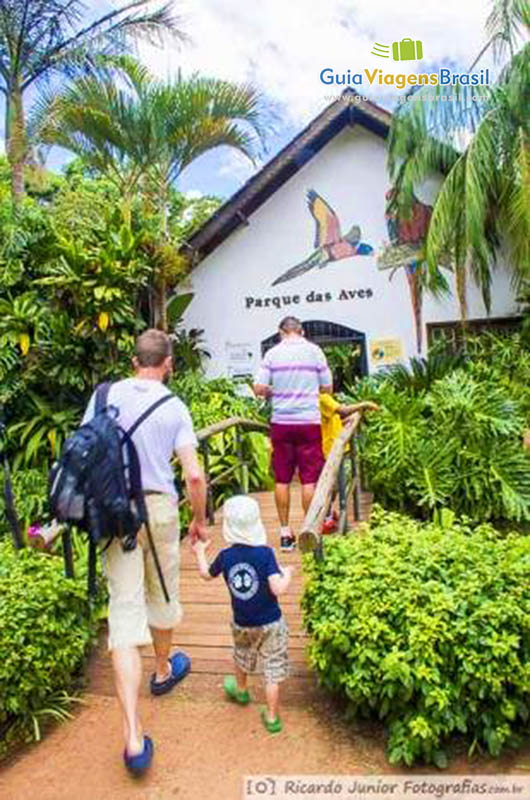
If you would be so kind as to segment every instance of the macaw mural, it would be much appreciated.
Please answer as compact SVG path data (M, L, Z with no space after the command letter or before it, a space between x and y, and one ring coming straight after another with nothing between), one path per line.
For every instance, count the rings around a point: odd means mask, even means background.
M307 259L289 269L273 282L272 286L292 280L315 268L322 269L332 262L356 256L365 256L373 253L373 247L361 241L361 228L357 225L353 225L345 235L341 233L339 218L332 208L316 191L311 189L307 194L307 199L309 210L316 223L316 229L314 245L315 249Z
M377 258L377 265L380 270L391 269L390 281L397 269L404 268L410 292L416 335L417 352L421 354L422 344L422 297L421 266L424 259L424 244L432 213L432 207L421 202L414 195L410 217L404 218L399 216L396 201L397 190L393 187L385 195L387 203L385 216L390 243Z

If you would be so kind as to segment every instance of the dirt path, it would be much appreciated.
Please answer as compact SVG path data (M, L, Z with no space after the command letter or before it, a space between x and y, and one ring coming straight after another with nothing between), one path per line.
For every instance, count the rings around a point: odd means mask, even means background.
M198 681L191 676L187 684L164 698L146 698L142 707L146 728L154 738L156 746L155 759L150 773L139 781L130 779L121 762L119 742L120 722L114 698L92 695L85 696L87 704L73 720L58 726L41 743L23 752L0 772L0 797L4 800L25 800L35 795L41 800L200 800L241 800L243 776L254 774L376 774L405 772L390 768L384 755L382 731L378 726L347 725L330 704L315 693L308 704L300 697L291 699L284 711L285 729L283 734L273 737L266 733L260 724L256 703L247 708L235 707L222 701L220 681L207 684L202 676ZM462 757L451 764L450 772L529 772L530 753L529 749L498 762L477 759L469 766ZM414 773L434 771L414 769Z

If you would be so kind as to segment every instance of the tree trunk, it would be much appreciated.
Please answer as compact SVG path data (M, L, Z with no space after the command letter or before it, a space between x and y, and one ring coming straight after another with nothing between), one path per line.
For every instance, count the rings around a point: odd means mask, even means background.
M22 92L19 86L15 86L10 92L6 106L6 147L8 162L11 169L11 190L13 202L18 205L24 195L24 167L26 151L26 135Z
M167 322L166 299L167 286L162 267L159 275L156 280L154 290L154 327L167 333Z
M168 328L166 298L167 292L167 282L165 272L165 265L163 259L159 269L159 273L156 277L155 284L155 327L167 333ZM169 238L168 214L169 214L168 204L169 200L168 195L167 181L164 180L161 184L160 192L158 200L161 223L162 243L166 244Z

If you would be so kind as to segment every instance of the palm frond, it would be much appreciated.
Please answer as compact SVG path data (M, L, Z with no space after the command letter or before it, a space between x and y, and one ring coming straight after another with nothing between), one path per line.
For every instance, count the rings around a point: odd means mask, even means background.
M131 58L114 57L100 73L80 77L58 94L43 93L31 118L32 131L45 144L57 144L75 153L94 168L109 175L125 193L129 193L144 179L165 187L176 180L184 168L205 152L219 146L231 146L254 161L259 154L266 128L260 95L251 86L232 84L225 81L195 77L186 80L179 75L175 81L167 84L156 81Z
M56 73L64 73L71 77L87 70L91 71L97 63L97 54L124 53L130 39L146 38L150 42L159 41L167 34L182 42L187 41L187 36L181 29L181 19L174 14L172 3L157 4L151 0L136 0L95 19L85 26L79 27L83 5L79 0L72 0L66 6L54 1L45 5L55 6L46 20L47 27L43 27L43 21L32 15L33 25L31 29L35 39L32 50L28 51L22 86L23 91L36 81ZM44 32L44 39L40 38Z
M492 45L495 58L499 61L508 52L513 57L517 45L524 33L530 31L530 8L527 0L493 0L492 8L486 23L486 29L489 39Z

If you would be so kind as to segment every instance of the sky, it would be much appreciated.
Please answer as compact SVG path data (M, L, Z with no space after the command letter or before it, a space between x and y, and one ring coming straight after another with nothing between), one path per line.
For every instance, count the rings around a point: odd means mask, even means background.
M487 0L401 0L397 3L386 0L180 0L174 5L182 18L182 28L192 41L183 46L168 41L162 49L144 44L139 47L139 57L161 78L171 78L180 68L185 76L196 72L241 83L252 83L262 94L264 105L275 116L275 131L268 137L265 161L270 158L318 114L345 86L325 86L318 76L327 67L337 74L382 68L386 72L431 72L444 65L459 71L466 71L485 42L484 27L490 4ZM182 173L178 185L183 191L228 197L259 167L225 147L202 157ZM371 54L374 43L389 45L406 37L423 41L423 61L403 64ZM363 85L356 90L391 110L396 103L396 94L383 87ZM88 0L90 14L100 13L113 5L121 5L124 0ZM49 166L56 167L65 161L64 154L56 152L50 155Z
M183 18L183 28L191 38L191 44L183 47L168 46L164 51L141 47L141 57L160 77L170 77L179 67L186 75L196 71L238 82L250 82L262 92L268 106L273 109L277 118L276 133L270 137L266 161L317 115L345 87L321 83L320 73L326 67L341 75L350 69L352 74L367 69L383 68L385 72L404 72L404 63L378 57L371 52L375 42L387 45L407 37L423 42L423 61L407 63L405 71L435 71L440 65L466 71L485 42L484 28L490 5L488 0L400 0L398 4L387 0L190 0L183 0L178 6ZM202 158L182 174L180 187L228 196L253 174L255 167L237 153L219 150ZM390 94L387 87L355 87L360 93L392 110L396 101L396 93Z

